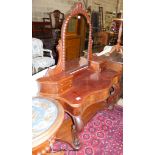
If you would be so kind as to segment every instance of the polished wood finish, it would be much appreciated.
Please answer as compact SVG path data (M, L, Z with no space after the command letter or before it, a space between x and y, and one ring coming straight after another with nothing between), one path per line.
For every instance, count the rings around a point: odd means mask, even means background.
M124 44L121 42L121 40L123 33L123 22L122 20L119 28L118 37L117 44L122 44L120 43Z
M81 58L79 57L84 55L83 51L88 47L85 47L85 43L87 39L86 37L87 25L85 19L85 17L81 15L77 15L79 16L75 16L70 20L74 20L74 24L73 22L71 26L73 26L74 30L75 31L70 32L69 29L69 25L66 32L66 40L65 38L66 48L65 50L66 54L66 61L72 61L70 60ZM67 67L64 67L68 69L68 65Z
M109 32L103 31L98 32L94 33L94 47L104 46L103 45L105 46L109 44L109 41L111 37L113 34Z
M60 33L62 25L64 18L64 13L63 13L58 10L53 10L55 11L51 12L48 13L49 17L50 18L43 18L44 28L43 30L46 32L47 31L49 31L51 35L51 36L57 44L59 37L60 39Z
M56 139L62 141L66 142L72 146L73 147L75 147L74 142L73 144L74 140L74 135L72 134L73 122L71 118L67 118L69 119L66 119L58 131L56 135ZM109 107L109 105L105 102L99 102L98 104L94 103L96 104L93 104L86 109L88 110L85 110L82 116L84 123L84 124L88 124L86 123L90 121L89 120L96 114L96 112L104 109Z
M123 43L123 20L122 19L118 20L120 21L120 24L118 33L118 37L117 42L115 46L113 46L112 51L111 49L110 53L116 52L123 53L123 45L122 47ZM116 19L115 18L115 20L116 20Z
M90 18L86 11L86 9L85 11L82 5L82 3L77 3L77 4L73 10L72 10L70 14L66 15L66 17L63 23L61 30L61 39L59 41L57 48L59 55L59 60L57 65L55 69L54 70L50 70L48 71L48 75L53 75L63 72L61 71L65 71L66 57L66 37L67 29L69 21L72 17L77 16L79 14L83 15L86 19L87 22L89 26L89 36L88 51L89 51L88 54L88 60L89 62L92 58L92 29Z
M81 39L79 35L67 35L66 38L66 61L72 60L76 58L79 58L80 54L80 48L81 44L80 46Z
M50 18L43 18L43 22L46 23L48 22L50 24L47 24L49 25L45 24L45 28L56 29L61 29L64 18L64 13L63 13L58 10L53 10L55 11L51 12L48 13L49 17Z
M62 125L58 131L56 135L56 138L59 142L59 140L62 141L66 142L72 146L74 146L72 132L73 121L72 121L71 117L65 120L64 121Z
M59 60L57 65L54 70L49 69L45 77L43 77L37 80L39 84L39 95L41 96L58 100L64 108L65 110L71 117L70 121L65 121L61 128L56 136L59 139L66 141L72 145L76 149L80 149L80 142L78 138L78 135L82 130L85 124L94 116L96 112L116 103L117 99L119 98L120 92L120 82L122 70L122 67L119 66L115 67L110 60L106 60L101 57L92 56L92 46L91 29L92 31L90 19L87 13L84 9L81 2L79 2L67 17L64 21L62 28L61 39L58 44L57 48L59 52ZM81 14L85 16L89 25L89 31L88 54L88 64L80 68L68 72L65 67L67 62L65 58L66 58L66 41L65 43L67 25L70 19L77 14ZM64 134L66 131L66 137Z
M47 13L49 17L50 18L43 18L44 28L43 26L43 31L45 38L46 36L46 41L44 38L45 45L48 45L48 49L50 45L51 46L52 46L51 50L53 51L56 63L57 64L58 55L56 47L61 34L61 29L64 18L64 13L63 13L58 10L55 10L52 12ZM48 36L47 34L46 32L48 32Z
M62 13L62 12L58 10L54 10L53 12L48 13L50 18L51 28L60 29L61 29L64 18L64 13Z
M33 21L32 24L32 37L41 39L46 38L51 38L52 36L51 30L50 29L46 29L44 28L45 26L50 24L50 22L43 22Z
M111 37L110 42L111 45L116 45L117 44L118 46L118 41L120 45L123 45L123 32L122 34L123 26L123 19L119 18L114 18L112 22L114 26L111 27L111 32L113 33L113 37Z

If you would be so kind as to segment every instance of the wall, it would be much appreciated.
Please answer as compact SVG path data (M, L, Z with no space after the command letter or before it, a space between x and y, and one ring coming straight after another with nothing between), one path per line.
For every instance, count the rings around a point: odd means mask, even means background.
M57 9L64 13L67 13L73 5L76 2L80 0L32 0L32 20L35 21L42 21L43 16L44 17L48 17L47 13L50 12L51 12ZM88 2L88 6L91 5L92 10L94 10L98 11L98 6L100 6L96 4L99 4L103 7L103 11L105 15L106 10L107 11L115 12L116 8L116 6L117 0L87 0ZM120 2L118 6L118 9L121 10L123 9L123 0L119 0Z
M73 5L75 1L76 2L78 1L76 0L32 0L32 20L35 21L42 21L43 16L44 17L48 17L47 13L50 12L51 12L57 9L64 13L67 13Z

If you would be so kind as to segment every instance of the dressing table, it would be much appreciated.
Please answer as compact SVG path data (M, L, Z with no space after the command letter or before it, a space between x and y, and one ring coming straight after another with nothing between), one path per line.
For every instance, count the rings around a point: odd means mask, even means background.
M85 124L95 115L97 111L107 108L111 105L115 104L119 97L120 93L120 82L122 71L122 67L117 65L106 59L92 55L92 28L90 18L83 6L79 1L72 10L70 14L67 15L63 23L61 31L61 38L57 46L57 49L59 53L59 58L57 66L53 69L48 69L48 70L45 76L38 79L37 80L39 87L39 96L51 99L57 100L63 107L66 113L68 113L72 121L69 125L65 125L65 128L68 128L68 130L71 130L72 136L72 140L71 145L76 149L80 149L80 143L78 135L83 129ZM79 58L74 58L70 60L66 60L66 52L75 52L66 50L66 35L69 23L71 19L79 16L86 19L84 20L88 26L89 37L86 62L84 60L82 64L78 61L81 60L82 54L80 54ZM82 47L78 48L82 50ZM78 51L82 53L84 51ZM63 126L62 128L59 130L63 130Z

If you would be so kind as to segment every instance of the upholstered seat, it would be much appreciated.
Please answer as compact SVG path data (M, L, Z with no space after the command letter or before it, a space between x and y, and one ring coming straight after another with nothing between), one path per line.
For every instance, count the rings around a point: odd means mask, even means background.
M48 128L54 124L56 119L58 115L58 109L56 103L53 102L44 98L42 98L36 97L32 99L33 103L32 101L32 132L33 130L32 134L32 138L34 139L39 136L40 136L41 132L42 133L49 129Z
M48 49L44 49L43 47L43 43L40 39L34 38L32 38L32 67L33 73L36 72L38 72L39 68L43 69L54 65L55 63L55 61L52 54L52 51ZM51 53L50 54L50 57L45 57L44 55L44 51L47 52Z
M52 147L55 140L55 137L64 119L64 110L62 106L61 106L59 102L53 99L49 99L41 97L33 97L32 100L32 154L35 155L45 154L47 155L49 154L51 150L50 148Z

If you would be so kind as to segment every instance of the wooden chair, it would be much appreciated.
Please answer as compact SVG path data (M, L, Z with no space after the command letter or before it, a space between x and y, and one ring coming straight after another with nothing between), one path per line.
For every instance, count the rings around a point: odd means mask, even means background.
M57 55L56 45L58 44L58 41L60 37L62 24L64 19L64 14L58 10L54 10L53 12L49 12L48 14L49 18L43 18L43 20L44 26L43 31L45 35L45 37L44 42L48 44L51 44L52 48L52 50L55 54L55 59L57 64L58 53Z
M53 10L55 11L51 12L48 13L49 17L50 18L43 18L43 22L45 23L44 26L44 30L49 29L51 29L52 35L52 37L55 37L54 32L60 32L61 30L62 25L64 18L64 14L58 10Z

